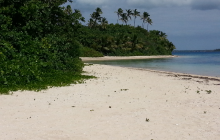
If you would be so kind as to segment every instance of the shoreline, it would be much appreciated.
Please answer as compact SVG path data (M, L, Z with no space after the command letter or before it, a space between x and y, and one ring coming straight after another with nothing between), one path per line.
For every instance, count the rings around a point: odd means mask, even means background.
M120 60L133 60L150 59L154 59L167 58L180 57L176 55L162 55L160 56L112 56L96 57L80 57L84 63L95 61L103 61ZM123 68L137 69L144 70L148 71L161 73L172 74L176 76L188 77L193 78L197 78L211 80L220 81L220 77L218 76L198 75L200 74L185 73L170 71L165 71L152 69L144 68L127 67L125 67ZM122 67L124 66L115 66L118 67Z
M91 64L93 65L108 66L123 68L131 69L136 70L145 71L152 72L160 74L160 73L163 74L173 77L179 77L177 78L185 77L187 78L181 78L184 80L190 80L194 78L195 79L208 80L215 81L219 81L220 83L220 77L214 76L201 75L186 73L175 72L169 71L156 70L152 69L144 68L126 67L120 66L109 65L97 64ZM89 64L91 63L86 63ZM199 82L201 81L196 81Z
M128 67L124 67L127 68L140 70L154 72L158 73L162 73L171 75L175 77L185 77L194 78L203 79L216 81L220 81L220 77L216 76L199 75L195 74L185 73L176 72L168 71L157 70L144 68L138 68Z
M79 57L83 60L82 61L86 62L87 61L102 61L117 60L131 60L146 59L155 59L164 58L168 58L179 57L175 55L159 55L157 56L112 56L96 57Z
M178 77L184 77L195 78L209 80L216 81L220 81L220 77L216 76L200 75L187 73L183 73L170 71L165 71L152 69L144 68L128 67L119 66L111 65L95 64L92 63L93 66L94 65L100 65L107 66L118 67L131 69L145 71L154 72L156 73L169 74L169 76ZM87 64L91 64L91 63L87 63Z
M58 140L62 139L69 140L75 139L86 140L111 140L116 139L125 140L148 139L162 140L166 139L173 140L180 139L195 140L193 139L205 140L209 139L216 140L220 138L220 103L220 81L195 78L190 79L168 73L123 67L105 65L93 64L84 67L85 75L92 75L98 78L86 80L85 82L64 87L55 87L37 92L31 91L19 91L15 92L11 95L0 95L0 115L2 119L0 119L0 137L5 140L17 139L28 140L49 139Z

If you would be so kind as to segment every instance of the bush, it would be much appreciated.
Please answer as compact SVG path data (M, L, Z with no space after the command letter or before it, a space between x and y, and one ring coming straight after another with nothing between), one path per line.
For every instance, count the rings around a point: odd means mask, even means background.
M71 11L69 7L65 8L60 7L63 3L62 1L58 0L51 2L48 0L43 1L31 0L16 1L14 0L2 0L0 3L0 43L0 92L8 92L11 90L18 90L19 88L26 89L25 87L36 89L40 85L45 88L54 84L59 85L65 81L67 81L61 77L68 74L71 80L70 81L74 80L74 76L75 74L78 78L82 71L83 64L79 58L79 43L74 38L73 32L78 28L78 21L81 17L78 13L76 17ZM49 81L53 78L52 82Z
M104 55L100 52L97 51L92 48L86 47L81 46L80 51L80 57L103 57Z

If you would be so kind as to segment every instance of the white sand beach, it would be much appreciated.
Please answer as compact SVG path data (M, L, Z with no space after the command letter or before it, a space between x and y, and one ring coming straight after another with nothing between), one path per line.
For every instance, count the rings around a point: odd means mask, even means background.
M168 73L138 69L127 68L94 64L83 68L87 75L93 75L98 78L88 80L81 84L72 85L67 87L58 87L39 92L27 91L22 92L18 91L11 95L0 95L0 140L178 140L220 140L220 78L201 78L189 77L174 73Z

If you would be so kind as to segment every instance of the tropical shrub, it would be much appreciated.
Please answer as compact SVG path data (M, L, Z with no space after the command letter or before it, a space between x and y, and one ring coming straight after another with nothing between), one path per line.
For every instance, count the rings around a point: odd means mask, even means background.
M80 49L80 57L103 57L103 54L102 53L95 50L93 48L85 47L82 46Z
M56 0L52 1L48 0L1 0L0 3L0 74L0 92L7 92L11 89L17 90L20 87L26 87L30 88L35 85L39 86L39 83L44 83L46 84L40 88L45 88L50 85L49 79L54 76L52 85L57 82L60 83L65 82L56 77L61 77L61 75L70 74L72 79L74 79L74 75L81 75L83 64L79 58L79 44L74 37L74 32L80 27L79 20L83 20L80 13L74 13L71 11L71 7L60 7L66 0Z

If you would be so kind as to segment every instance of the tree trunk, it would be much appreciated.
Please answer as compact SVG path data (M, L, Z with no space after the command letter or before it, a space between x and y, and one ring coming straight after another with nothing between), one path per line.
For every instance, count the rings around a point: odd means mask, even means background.
M137 18L134 18L134 28L135 26L135 19Z

